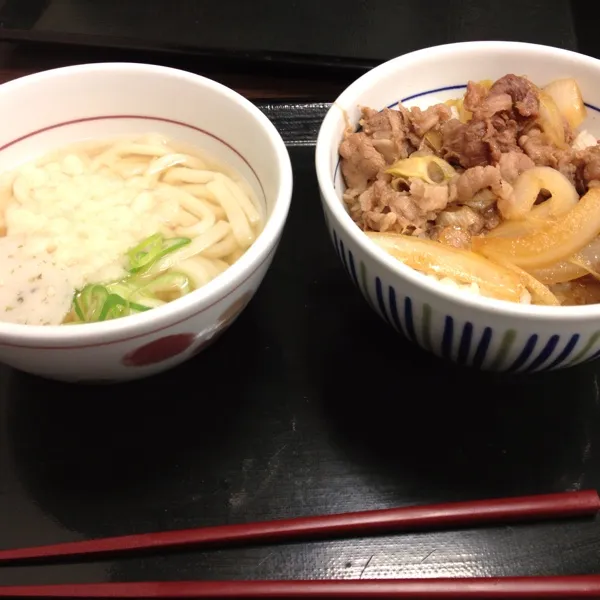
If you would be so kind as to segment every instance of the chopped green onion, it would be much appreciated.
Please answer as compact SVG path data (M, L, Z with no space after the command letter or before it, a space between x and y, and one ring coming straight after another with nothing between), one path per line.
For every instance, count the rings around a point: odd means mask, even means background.
M134 311L138 312L142 312L146 311L151 310L151 307L145 306L137 303L131 302L129 302L129 308Z
M92 322L97 320L109 295L108 291L104 286L95 284L88 284L75 298L74 305L77 316L84 322Z
M191 242L190 238L175 238L165 239L162 234L158 233L144 240L135 247L128 251L127 256L129 263L128 270L132 275L124 279L103 285L97 284L88 284L82 290L75 293L73 300L73 310L77 319L68 324L97 322L114 319L149 310L154 307L185 295L194 289L192 282L184 273L168 271L158 275L144 278L152 265L158 260L168 254L177 250Z
M180 237L165 239L162 234L157 233L144 240L139 244L128 251L129 266L127 270L131 273L137 273L147 269L159 259L168 254L173 252L190 243L192 239Z
M151 308L141 304L129 302L120 295L109 291L108 287L96 284L91 284L75 295L73 306L79 321L88 323L115 319L132 314L132 311L139 312L148 310Z
M105 302L101 312L97 320L100 321L109 320L125 316L128 310L128 302L120 296L116 294L109 294Z
M183 273L173 272L168 272L160 275L139 288L138 292L143 296L145 295L163 300L166 299L168 300L177 298L187 294L193 289L189 277Z

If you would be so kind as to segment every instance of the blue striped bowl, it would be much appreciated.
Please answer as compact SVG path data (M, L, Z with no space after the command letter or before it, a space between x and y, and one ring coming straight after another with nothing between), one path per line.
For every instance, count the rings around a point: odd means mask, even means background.
M535 82L542 85L559 77L576 77L588 105L588 117L583 127L598 136L600 129L600 61L568 51L537 45L508 42L468 42L425 49L393 59L370 71L348 87L336 101L324 119L317 142L316 168L327 227L341 263L370 306L402 336L437 355L462 364L486 370L527 373L567 367L600 357L600 305L569 307L552 307L517 304L480 297L446 287L398 262L369 240L350 218L342 201L343 183L339 170L338 148L348 120L356 125L360 115L359 106L392 107L401 102L422 107L462 95L467 80L496 79L507 73L525 74Z

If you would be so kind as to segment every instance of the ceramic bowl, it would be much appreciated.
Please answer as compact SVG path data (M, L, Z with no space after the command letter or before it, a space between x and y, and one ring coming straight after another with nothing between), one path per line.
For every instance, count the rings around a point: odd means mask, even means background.
M211 80L179 70L143 64L109 63L76 66L51 70L18 79L0 86L0 114L3 118L0 134L0 173L55 148L84 139L152 132L162 133L178 141L198 147L237 170L251 185L266 215L265 228L242 258L207 285L178 300L144 313L111 321L73 326L34 326L0 323L0 360L18 369L51 378L69 381L121 381L145 377L170 368L197 354L226 329L241 312L257 290L273 258L290 206L292 187L291 163L285 145L272 123L250 102L230 89Z
M343 183L339 168L338 149L348 120L356 127L360 114L359 105L379 109L396 106L399 100L407 106L423 107L463 95L468 80L496 79L508 73L527 75L536 84L543 85L558 77L575 77L588 107L588 116L583 128L600 138L600 61L583 55L551 47L514 42L468 42L428 48L398 57L371 70L353 83L337 98L322 123L316 147L316 167L323 207L330 235L343 266L371 307L392 327L409 340L439 356L480 369L515 372L534 372L571 366L600 356L600 305L554 307L517 304L480 297L448 288L400 263L377 246L352 221L342 201Z

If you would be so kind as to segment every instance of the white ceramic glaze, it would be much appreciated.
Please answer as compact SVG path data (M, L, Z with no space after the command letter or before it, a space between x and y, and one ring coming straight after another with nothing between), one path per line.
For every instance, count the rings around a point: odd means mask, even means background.
M467 80L496 79L508 73L526 75L541 87L557 77L576 77L589 110L583 127L600 138L600 61L572 52L544 46L511 42L469 42L428 48L393 59L368 72L348 87L335 102L322 123L316 147L316 168L324 211L331 237L344 266L369 303L387 322L410 340L440 356L478 368L504 371L529 372L570 366L600 356L600 305L569 307L554 307L522 305L478 297L445 287L395 260L367 238L351 220L341 198L343 187L338 167L338 149L348 120L356 126L361 105L381 109L403 100L407 106L425 106L463 94Z
M179 70L149 65L121 63L107 63L76 66L52 70L18 79L0 86L0 113L3 117L0 133L0 172L55 148L84 139L134 133L158 132L203 149L239 171L254 189L266 216L266 226L254 244L239 261L207 285L179 300L141 314L107 322L65 327L41 327L0 323L0 360L24 371L66 381L119 381L144 377L162 371L182 362L198 352L232 323L260 285L276 250L289 209L292 190L292 173L290 159L281 137L266 116L250 102L228 88L211 80Z

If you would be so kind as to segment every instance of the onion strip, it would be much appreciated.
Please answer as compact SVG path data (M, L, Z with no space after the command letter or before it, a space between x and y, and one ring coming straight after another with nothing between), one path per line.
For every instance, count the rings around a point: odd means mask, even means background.
M539 115L537 121L551 143L562 149L567 149L568 145L565 140L565 128L563 120L563 116L553 99L548 93L540 90L538 94L539 96Z
M533 303L540 305L558 306L560 303L558 299L550 290L547 286L542 283L535 277L526 271L520 268L498 256L494 256L494 261L517 275L523 284L531 294Z
M503 257L511 263L528 270L535 269L554 264L567 258L578 252L600 234L600 188L591 188L570 211L565 214L560 220L554 221L521 237L475 237L472 241L473 250L487 256L495 255Z
M520 303L521 296L525 289L520 277L513 272L473 252L444 245L438 242L399 234L371 232L367 232L368 237L394 257L417 271L442 278L447 277L461 284L477 284L482 294L491 297Z
M587 116L587 111L578 85L575 79L572 78L556 79L546 86L544 90L554 101L558 109L565 118L572 129L578 129Z
M503 216L507 219L523 219L529 215L541 219L557 216L564 214L578 202L579 198L577 191L568 178L557 170L547 166L538 166L522 172L513 184L513 194L510 199L499 198L498 207ZM547 190L552 196L545 201L535 207L535 203L541 190Z
M598 237L572 257L549 266L536 270L529 271L533 276L541 282L548 285L567 282L585 276L591 272L595 272L600 269L600 237Z

